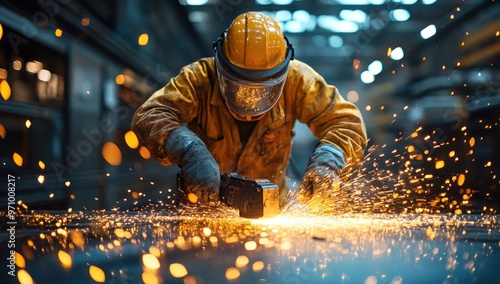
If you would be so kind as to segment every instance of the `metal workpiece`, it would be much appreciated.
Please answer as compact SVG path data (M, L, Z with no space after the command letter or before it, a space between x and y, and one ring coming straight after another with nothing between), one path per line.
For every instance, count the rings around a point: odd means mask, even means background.
M241 218L235 208L207 207L188 207L178 212L41 212L33 211L18 217L16 235L16 277L1 276L13 283L30 283L30 279L36 283L284 283L497 283L500 279L500 273L497 268L500 257L500 216L432 214L353 214L315 216L307 214L304 207L291 208L276 217L255 219ZM1 245L0 252L5 257L7 245Z

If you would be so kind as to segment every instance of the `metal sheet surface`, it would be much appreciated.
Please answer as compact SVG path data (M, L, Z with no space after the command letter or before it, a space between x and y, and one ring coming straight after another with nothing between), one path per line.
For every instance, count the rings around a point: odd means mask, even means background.
M162 212L121 213L117 212L33 212L23 215L16 223L16 276L1 277L15 283L72 283L94 283L102 281L106 283L498 283L500 279L500 216L460 215L350 214L331 216L313 216L286 214L271 218L251 220L238 217L235 211L173 214ZM5 230L2 236L1 254L8 257Z

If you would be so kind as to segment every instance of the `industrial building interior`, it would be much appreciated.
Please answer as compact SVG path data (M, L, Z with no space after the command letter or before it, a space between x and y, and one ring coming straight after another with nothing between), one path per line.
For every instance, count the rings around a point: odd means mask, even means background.
M73 0L21 1L7 0L0 3L0 162L1 176L15 177L15 200L18 213L33 210L59 210L63 212L127 212L160 211L176 203L176 166L164 167L152 158L149 150L140 145L129 127L134 112L153 92L161 88L184 66L201 58L214 56L212 44L238 14L248 11L263 11L278 21L295 50L295 58L308 64L339 90L342 96L360 109L366 124L369 142L364 161L350 186L372 203L363 205L361 211L374 213L498 214L500 209L500 91L500 3L494 0L178 0L169 1L109 0L103 1ZM293 182L300 181L310 154L317 142L306 125L297 123L288 175ZM7 186L1 186L0 204L6 207L12 199ZM186 283L215 283L207 279L203 282L199 276L180 278ZM309 283L307 278L281 278L282 283ZM30 272L33 278L44 273L42 265ZM113 270L107 270L106 279L116 280ZM398 283L397 278L387 279L378 277L384 283ZM483 274L482 280L500 277L496 274ZM376 283L366 276L363 283ZM251 278L254 283L271 283ZM224 281L230 280L226 270ZM313 236L315 240L330 239Z

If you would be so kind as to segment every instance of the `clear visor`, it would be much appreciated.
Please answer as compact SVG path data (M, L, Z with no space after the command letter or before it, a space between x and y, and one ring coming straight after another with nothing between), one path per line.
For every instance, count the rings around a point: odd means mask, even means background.
M264 81L250 81L234 77L222 68L216 56L217 75L220 88L223 97L230 111L239 119L244 120L254 120L272 108L279 99L283 89L286 77L288 72L283 72L280 76Z

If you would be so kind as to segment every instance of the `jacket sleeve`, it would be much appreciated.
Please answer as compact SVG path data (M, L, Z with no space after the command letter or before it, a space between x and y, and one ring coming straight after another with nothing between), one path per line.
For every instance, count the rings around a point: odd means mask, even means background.
M134 132L138 137L141 144L150 150L153 157L161 164L167 166L172 164L165 153L165 141L171 132L185 123L190 121L197 116L197 112L199 105L199 99L197 96L197 77L194 69L198 66L194 62L193 64L183 67L178 75L170 80L163 88L157 91L137 109L133 117L131 127Z
M334 146L342 150L346 163L346 174L354 167L359 165L363 156L367 141L367 137L365 125L360 111L355 105L345 100L339 93L336 87L327 84L323 77L306 64L298 62L292 73L296 97L295 108L299 121L307 124L313 133L320 141L320 143L326 143Z

